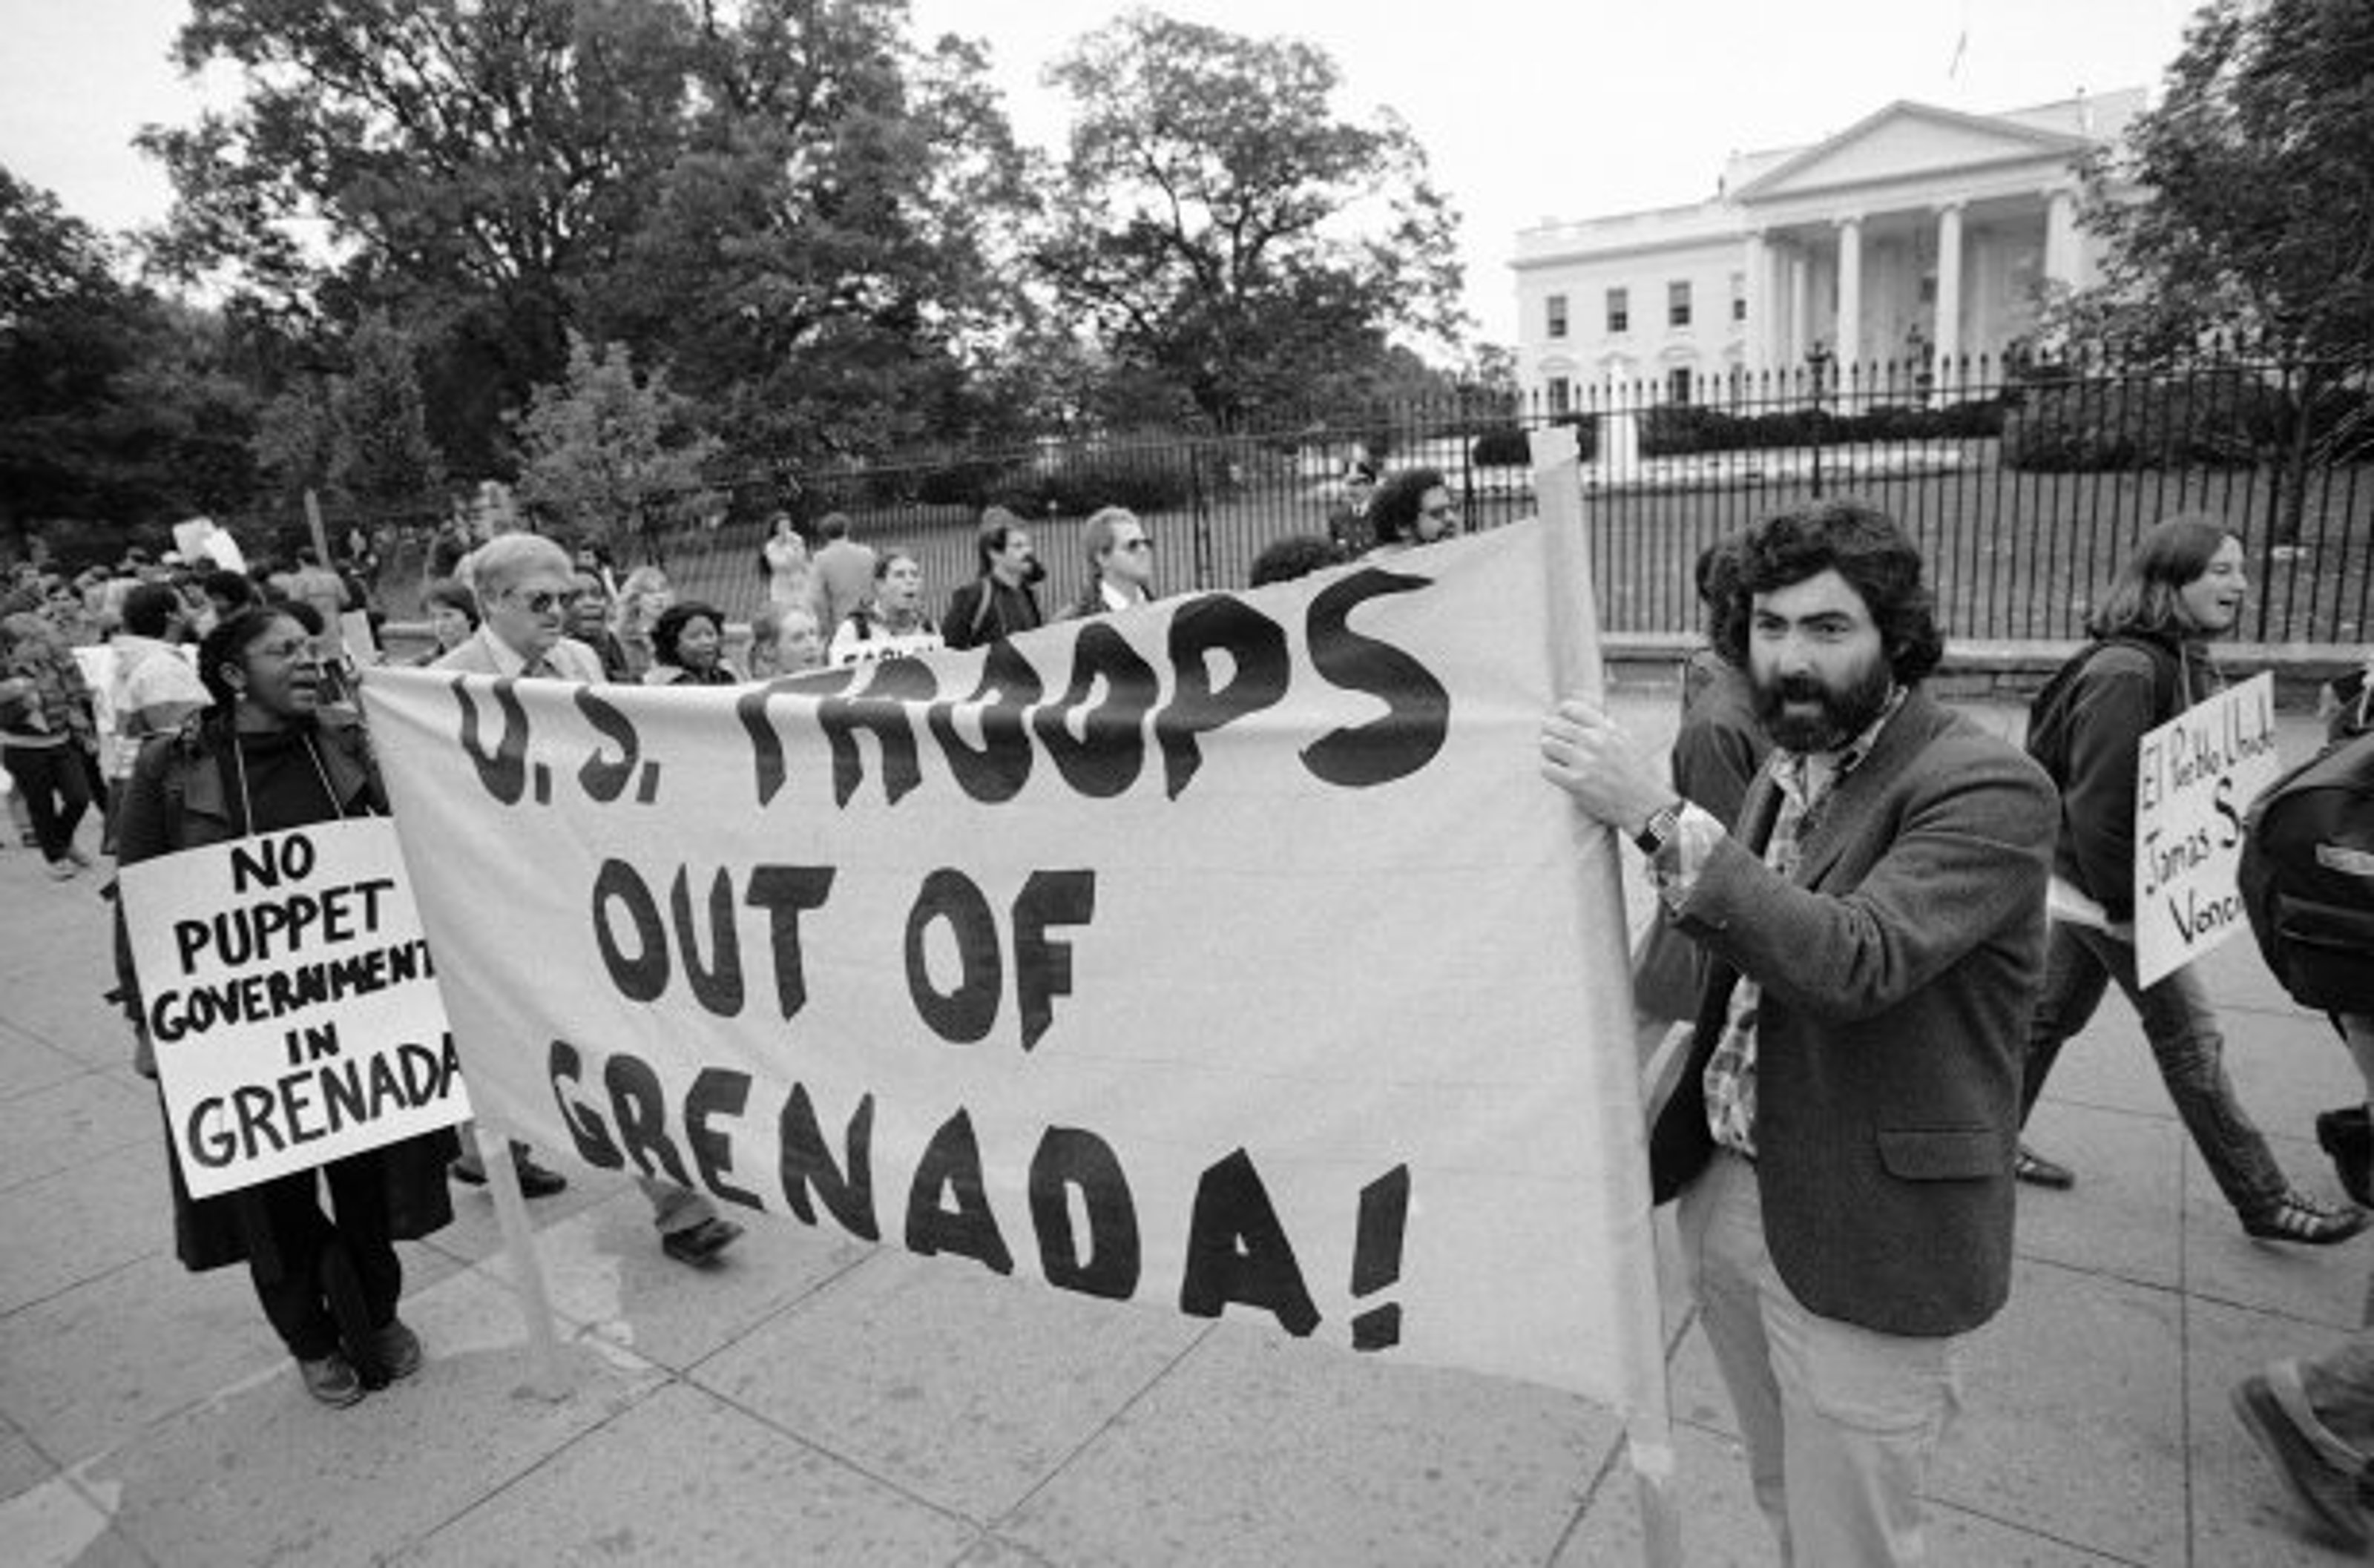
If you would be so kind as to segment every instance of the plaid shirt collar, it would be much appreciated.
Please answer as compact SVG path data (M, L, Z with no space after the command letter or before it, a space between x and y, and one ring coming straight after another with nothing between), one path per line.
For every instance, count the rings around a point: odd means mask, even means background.
M1887 722L1901 708L1909 688L1895 684L1881 710L1869 725L1839 748L1819 753L1800 753L1775 746L1767 766L1777 785L1801 812L1807 810L1869 757Z

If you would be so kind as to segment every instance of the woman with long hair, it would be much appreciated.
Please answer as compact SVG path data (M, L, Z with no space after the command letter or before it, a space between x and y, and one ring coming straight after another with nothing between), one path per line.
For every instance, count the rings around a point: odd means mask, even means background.
M394 1243L431 1235L452 1218L444 1169L458 1147L450 1129L398 1141L208 1199L192 1198L176 1162L170 1161L178 1257L194 1272L244 1261L265 1316L297 1362L306 1392L325 1405L350 1406L371 1386L409 1376L422 1363L420 1340L397 1316L403 1269ZM118 859L124 866L191 848L387 811L385 797L361 729L321 721L322 666L312 633L285 607L242 609L220 622L200 646L200 674L215 704L176 735L151 741L138 758L125 798ZM136 1033L146 1017L118 904L118 965L123 995Z
M629 670L638 680L652 662L651 634L657 620L675 601L666 571L655 565L646 565L630 570L620 587L616 606L616 632L628 655Z
M2289 1183L2267 1141L2242 1106L2223 1062L2223 1036L2203 981L2184 966L2146 987L2139 985L2133 931L2137 759L2142 737L2224 685L2206 645L2237 627L2249 587L2241 540L2215 518L2180 514L2153 526L2121 567L2087 625L2091 640L2047 687L2031 717L2030 751L2054 774L2062 802L2053 876L2066 890L2051 928L2043 988L2034 1009L2024 1064L2022 1120L2031 1112L2063 1043L2086 1024L2113 982L2134 1007L2168 1094L2205 1165L2251 1236L2319 1246L2347 1240L2368 1225L2367 1212L2309 1194ZM2022 1143L2015 1174L2033 1185L2062 1189L2074 1184L2074 1172Z

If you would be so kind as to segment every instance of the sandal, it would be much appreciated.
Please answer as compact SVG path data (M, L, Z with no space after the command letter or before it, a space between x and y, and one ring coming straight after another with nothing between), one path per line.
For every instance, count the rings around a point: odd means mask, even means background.
M2336 1206L2293 1188L2264 1208L2240 1215L2247 1235L2262 1239L2315 1246L2332 1245L2349 1239L2363 1231L2374 1217L2359 1208Z

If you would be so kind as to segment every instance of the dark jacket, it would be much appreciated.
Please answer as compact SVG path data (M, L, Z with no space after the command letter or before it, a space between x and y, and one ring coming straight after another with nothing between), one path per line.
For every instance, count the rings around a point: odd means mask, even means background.
M128 865L178 850L235 839L245 833L244 813L224 779L228 724L199 719L174 735L151 741L139 756L125 792L118 840L118 864ZM396 1141L379 1150L393 1237L417 1240L450 1223L452 1214L445 1167L460 1150L455 1135L449 1129ZM252 1188L198 1200L189 1195L177 1160L169 1157L177 1255L187 1269L202 1270L248 1260L251 1244L272 1234ZM361 729L323 725L313 731L322 769L346 814L385 813L387 802ZM136 1030L145 1015L120 900L116 911L117 967L122 998Z
M1782 1281L1809 1311L1885 1333L1933 1337L1965 1332L1988 1320L2006 1300L2011 1276L2016 1146L2025 1030L2043 970L2045 891L2053 824L2051 783L2031 760L1916 690L1888 721L1868 758L1839 784L1802 841L1798 871L1785 880L1760 859L1780 797L1769 774L1755 779L1743 808L1744 834L1720 844L1694 883L1679 920L1718 960L1701 1009L1691 1064L1651 1133L1652 1175L1661 1200L1696 1176L1712 1153L1701 1079L1740 973L1758 980L1757 1160L1766 1243Z
M2137 754L2142 736L2222 686L2222 678L2200 646L2130 634L2076 655L2086 661L2071 682L2065 701L2070 715L2054 863L2055 873L2100 904L2111 920L2132 920Z
M1034 592L1028 583L1009 585L984 574L959 587L953 595L940 631L947 647L958 649L984 646L1043 625L1043 617Z

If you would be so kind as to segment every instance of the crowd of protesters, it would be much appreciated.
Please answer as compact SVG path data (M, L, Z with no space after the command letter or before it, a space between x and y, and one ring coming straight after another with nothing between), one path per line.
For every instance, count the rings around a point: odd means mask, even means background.
M1565 703L1543 725L1543 772L1585 814L1622 830L1647 856L1659 903L1636 992L1681 1071L1657 1109L1650 1142L1659 1200L1678 1197L1704 1325L1741 1421L1757 1494L1789 1560L1891 1563L1922 1552L1922 1485L1937 1440L1959 1407L1963 1342L2008 1296L2016 1184L2069 1189L2079 1176L2019 1141L2050 1066L2113 982L2128 998L2186 1127L2251 1237L2309 1246L2346 1242L2369 1216L2286 1177L2234 1095L2209 998L2190 971L2138 986L2127 896L2138 737L2217 687L2209 644L2233 628L2247 588L2239 540L2212 518L2174 518L2148 531L2108 590L2072 673L2072 737L2057 758L1993 739L1922 691L1944 647L1918 548L1886 514L1849 501L1780 514L1707 551L1698 565L1710 646L1693 672L1674 755L1651 759L1591 704ZM191 829L224 835L385 808L351 712L325 727L343 693L331 630L361 595L317 559L250 577L135 556L118 572L64 581L18 575L0 605L0 743L32 833L61 880L90 865L75 830L113 785L127 861L179 848L156 815L160 779L229 777L206 759L238 754L248 793ZM993 507L979 521L976 575L951 590L940 617L915 554L860 541L837 512L805 533L778 518L758 556L767 596L740 652L718 608L677 596L657 566L628 573L528 533L498 536L427 590L428 666L491 674L655 685L728 685L1008 638L1058 619L1128 612L1156 597L1152 533L1134 512L1106 507L1081 530L1086 586L1051 614L1037 592L1046 574L1023 520ZM325 1169L333 1220L307 1175L206 1203L175 1190L191 1268L242 1259L314 1398L340 1405L419 1364L388 1242L445 1223L452 1204L423 1169L486 1180L466 1129L459 1153L441 1136ZM2374 1469L2374 1354L2363 1338L2319 1361L2277 1363L2238 1395L2244 1420L2326 1527L2363 1543ZM1327 533L1277 540L1253 566L1254 586L1425 548L1459 532L1459 509L1441 473L1354 467ZM738 1232L695 1193L646 1182L664 1250L686 1263L711 1262ZM112 703L96 703L73 648L113 638ZM342 1323L323 1258L360 1275L360 1317ZM531 1197L566 1185L519 1145L511 1155ZM2364 1141L2343 1160L2345 1185L2367 1190ZM2374 1024L2350 1022L2374 1086ZM173 650L204 638L194 672Z

